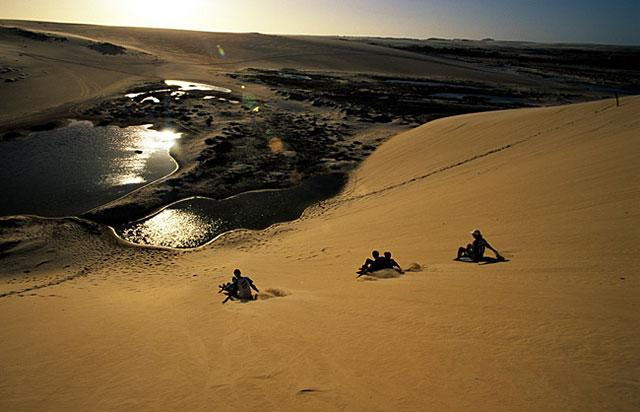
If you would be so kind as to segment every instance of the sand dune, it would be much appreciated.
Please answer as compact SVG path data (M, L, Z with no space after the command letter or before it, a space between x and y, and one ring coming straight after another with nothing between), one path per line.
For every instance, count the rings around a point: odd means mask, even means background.
M500 84L534 85L533 81L525 76L445 58L423 56L415 53L356 42L349 42L329 37L263 35L256 33L212 33L159 29L128 28L39 22L0 20L0 66L18 69L25 76L15 83L1 83L3 98L0 102L0 124L8 131L20 126L78 114L78 105L119 93L136 84L173 78L216 83L227 88L229 82L226 73L246 68L317 70L333 72L391 74L398 76L427 76L432 79L494 82ZM9 30L16 27L33 33L67 39L65 41L44 41L17 35ZM123 54L112 55L99 52L89 46L105 42L125 49Z
M16 25L27 29L114 43L136 50L159 56L170 62L181 64L186 62L223 70L250 67L272 68L293 67L300 69L320 69L360 73L364 72L421 75L428 73L438 77L485 80L492 77L503 81L508 78L522 80L519 76L511 75L488 69L483 70L456 60L423 56L404 51L362 43L353 44L335 37L272 35L256 33L215 33L178 30L117 27L4 20L3 25ZM220 52L218 46L224 50L224 56Z
M2 257L9 278L3 278L3 291L16 291L43 275L63 280L56 285L1 297L0 410L330 410L637 410L640 405L640 334L638 327L638 202L640 195L637 183L640 98L624 98L620 107L608 101L557 107L467 115L438 120L400 135L383 145L354 173L344 194L309 210L301 220L257 233L235 232L212 245L190 253L127 248L72 221L54 231L38 250L52 249L50 262L31 271L32 280L23 280L29 250ZM457 247L469 240L469 230L480 226L492 244L511 260L490 266L452 262ZM394 279L356 280L354 271L373 248L392 251L399 262L416 270ZM216 286L226 280L235 266L249 273L270 299L222 305ZM92 239L83 250L73 249L84 240ZM65 275L81 270L83 275L64 280ZM55 259L64 252L67 269ZM70 247L58 248L61 235Z

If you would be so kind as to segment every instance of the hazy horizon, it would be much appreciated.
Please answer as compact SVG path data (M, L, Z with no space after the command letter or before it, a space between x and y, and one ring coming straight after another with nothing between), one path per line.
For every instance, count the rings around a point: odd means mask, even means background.
M640 16L640 2L622 0L607 2L588 1L538 2L534 5L523 1L491 0L482 5L467 0L445 1L437 0L427 1L401 0L389 5L379 0L367 1L359 0L346 3L311 0L303 7L291 0L271 1L246 0L237 2L196 0L170 1L140 0L132 3L123 0L97 1L62 0L53 4L43 0L24 1L6 0L0 6L0 18L4 19L127 27L140 27L214 32L257 32L269 34L404 38L420 39L437 38L478 40L488 38L503 41L523 41L547 43L580 43L626 45L640 45L640 35L636 27Z

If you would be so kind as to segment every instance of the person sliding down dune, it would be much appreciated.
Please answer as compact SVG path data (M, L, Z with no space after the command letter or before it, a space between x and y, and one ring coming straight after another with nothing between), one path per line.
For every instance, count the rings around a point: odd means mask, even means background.
M391 252L385 252L384 257L380 256L379 252L375 249L372 253L373 259L367 259L357 272L358 275L361 276L365 274L375 272L384 269L394 269L400 273L404 273L397 262L391 258Z
M242 276L240 270L236 269L234 272L235 278L235 282L237 286L237 294L238 298L242 300L246 300L257 299L257 295L252 295L251 289L256 290L254 291L259 292L258 288L254 284L250 278L246 276Z
M384 254L385 264L385 268L397 270L400 273L404 273L399 264L393 259L392 258L391 252L386 251Z
M231 299L248 300L256 300L258 296L256 293L255 297L250 290L252 289L259 293L258 289L250 278L246 276L242 276L240 269L234 269L234 276L230 282L220 286L220 292L224 292L227 297L223 302L224 303Z
M379 270L384 269L387 265L385 258L380 256L379 251L375 250L371 252L373 259L367 258L365 262L357 272L360 275L373 272Z
M479 262L488 259L484 257L484 253L487 248L495 253L497 261L503 261L505 260L498 251L493 248L482 235L479 229L476 229L471 233L475 241L465 247L460 247L458 250L457 256L455 260L471 260L475 262Z

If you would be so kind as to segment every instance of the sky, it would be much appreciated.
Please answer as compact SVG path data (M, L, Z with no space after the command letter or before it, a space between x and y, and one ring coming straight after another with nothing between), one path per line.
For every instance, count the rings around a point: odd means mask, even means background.
M172 28L224 32L255 32L281 34L305 34L426 38L430 37L511 40L526 40L544 42L600 43L640 45L640 0L485 0L481 1L459 0L397 0L393 1L371 0L174 0L0 0L0 19L18 19L128 26Z

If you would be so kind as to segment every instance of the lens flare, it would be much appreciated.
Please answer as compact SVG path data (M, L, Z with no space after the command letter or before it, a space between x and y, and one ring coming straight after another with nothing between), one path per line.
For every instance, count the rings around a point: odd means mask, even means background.
M283 152L284 150L284 144L281 139L277 137L274 137L269 140L268 145L271 152L276 153L278 154Z

